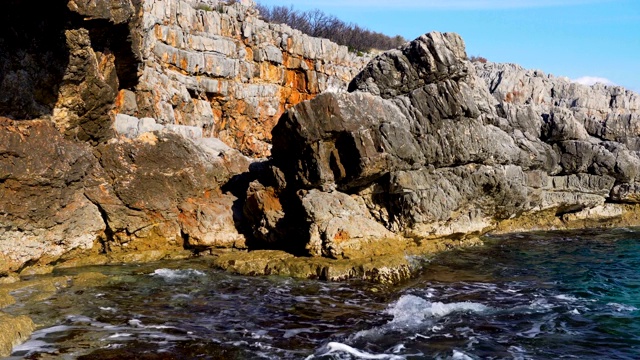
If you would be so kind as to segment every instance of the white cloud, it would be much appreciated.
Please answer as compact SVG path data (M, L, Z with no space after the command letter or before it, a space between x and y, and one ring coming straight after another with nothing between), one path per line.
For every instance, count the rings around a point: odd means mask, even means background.
M601 83L605 85L618 85L608 79L600 77L588 76L584 76L576 79L573 79L572 82L573 82L585 85L593 85L597 83Z
M390 8L436 9L454 9L458 10L477 9L510 9L519 8L550 7L580 5L590 3L604 2L610 0L445 0L396 0L392 1L386 0L321 0L313 3L317 5L336 7L367 7Z

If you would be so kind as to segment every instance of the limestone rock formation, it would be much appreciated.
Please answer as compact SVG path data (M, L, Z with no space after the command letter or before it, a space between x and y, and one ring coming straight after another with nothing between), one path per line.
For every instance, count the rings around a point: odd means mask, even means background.
M98 20L91 20L84 23L81 17L67 9L62 1L39 1L29 2L12 0L5 3L6 8L0 18L3 30L0 45L0 115L16 119L34 119L46 116L53 121L58 129L70 138L97 143L113 136L109 111L112 109L119 86L114 53L118 54L123 47L131 53L131 46L126 42L127 32L114 31L108 35L115 41L122 41L113 47L103 41L106 32L111 27L107 21L113 19L97 16ZM86 16L99 9L82 7ZM31 11L35 7L37 12Z
M268 156L271 130L280 114L287 108L326 89L343 87L367 61L324 39L311 38L282 25L264 23L250 1L230 2L183 0L27 1L9 0L0 20L0 115L5 117L0 122L0 249L0 275L38 264L67 261L82 263L82 255L153 252L157 258L167 249L201 251L218 248L246 248L246 237L242 232L243 201L230 192L253 162L229 144L252 156Z
M0 276L46 263L86 264L89 254L105 261L163 257L168 253L231 251L239 249L278 249L315 258L309 262L280 253L226 254L217 264L244 273L304 274L331 280L355 276L393 279L408 276L412 264L405 256L479 242L475 237L487 232L606 224L640 224L639 95L617 87L587 87L508 64L473 65L467 59L462 39L454 34L431 33L368 61L329 41L309 37L284 25L264 23L249 1L226 3L210 0L9 1L0 21L0 110L0 167ZM398 268L383 270L383 259L390 259ZM40 6L43 12L31 13L28 6ZM343 258L337 264L321 258Z
M577 219L618 219L632 209L621 203L635 203L640 164L636 146L639 134L634 130L638 117L638 95L618 87L585 87L506 65L478 65L478 70L467 60L462 39L456 34L429 33L400 48L377 56L349 84L349 93L326 93L296 106L283 115L273 132L273 163L284 175L284 186L271 186L285 211L281 218L301 219L287 213L286 209L304 209L307 221L291 221L298 234L309 234L303 239L310 253L336 257L354 257L354 252L336 250L335 244L374 234L378 240L390 236L374 226L364 225L372 232L364 235L360 227L373 219L387 231L406 238L464 237L486 233L507 222L512 224L543 214L551 214L547 226L564 226ZM358 250L367 255L376 245L371 243ZM311 201L308 194L323 201ZM349 214L339 216L337 208ZM328 227L325 219L333 219Z
M242 166L246 172L250 163L236 151L217 153L173 133L147 133L133 140L113 140L96 148L97 159L105 174L102 185L85 193L100 209L106 219L108 239L105 244L111 248L120 247L158 248L163 246L186 247L230 247L245 248L244 236L237 232L231 209L236 198L229 194L223 194L220 189L235 173L229 169Z
M0 192L2 200L0 206L0 273L17 270L26 264L41 261L47 264L74 249L89 250L105 228L99 210L84 194L84 189L99 176L99 169L88 145L67 140L54 127L50 121L16 121L0 119Z
M214 0L104 0L35 1L10 0L1 16L3 33L0 43L0 115L16 119L50 118L66 136L96 144L113 137L111 124L114 113L154 119L161 125L183 125L199 127L205 137L215 137L250 156L265 157L270 154L270 133L278 118L288 108L329 88L345 88L347 83L366 63L369 59L349 52L347 48L323 39L309 37L284 25L263 22L251 1L227 3Z
M324 39L310 37L285 25L265 23L254 8L235 1L232 6L216 1L181 0L177 1L159 0L142 1L141 17L136 32L141 36L140 78L136 87L120 91L117 112L129 115L154 118L161 124L176 124L200 127L206 137L217 137L229 145L255 157L267 157L270 153L271 130L282 113L291 106L331 88L345 88L350 79L365 65L368 59L349 52L347 48Z
M3 200L0 204L0 273L15 271L32 264L46 264L64 257L85 255L102 251L106 253L188 248L245 247L245 237L238 232L232 208L236 198L229 194L223 194L220 188L235 174L248 170L249 161L236 150L229 149L220 151L170 132L146 133L135 139L114 139L93 149L89 145L65 139L51 122L42 120L18 121L3 119L0 128L0 191Z

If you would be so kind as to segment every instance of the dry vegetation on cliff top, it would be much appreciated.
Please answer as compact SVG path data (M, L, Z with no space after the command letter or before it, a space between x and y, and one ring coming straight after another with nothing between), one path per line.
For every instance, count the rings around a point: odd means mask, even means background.
M382 50L387 50L395 48L406 42L405 38L399 35L391 37L387 35L369 30L352 23L347 23L332 15L327 14L317 9L308 11L302 11L294 9L293 6L288 7L284 6L276 6L270 7L260 4L256 4L262 18L266 21L274 23L283 23L308 35L315 37L327 38L341 45L348 46L351 50L368 52L373 49Z

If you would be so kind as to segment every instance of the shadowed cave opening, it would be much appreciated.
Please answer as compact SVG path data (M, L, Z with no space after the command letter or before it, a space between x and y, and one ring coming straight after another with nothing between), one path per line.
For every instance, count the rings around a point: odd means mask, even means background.
M69 54L66 46L65 31L66 24L70 21L70 12L66 7L66 0L36 0L32 1L6 0L3 4L3 10L0 14L0 115L15 119L31 119L50 114L57 100L57 95L68 61Z
M132 51L129 24L115 24L103 19L87 20L67 8L67 0L4 0L3 5L4 10L0 14L0 115L17 120L35 119L52 115L58 99L58 92L64 81L64 74L68 72L69 56L65 34L65 30L84 28L89 31L92 47L97 52L114 54L119 89L133 89L138 83L137 71L139 62Z

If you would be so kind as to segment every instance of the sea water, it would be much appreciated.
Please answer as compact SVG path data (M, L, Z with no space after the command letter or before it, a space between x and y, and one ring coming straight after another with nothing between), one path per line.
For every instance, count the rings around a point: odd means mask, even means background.
M52 359L447 359L640 359L640 232L636 229L528 233L486 238L483 247L446 252L432 258L414 280L397 287L385 287L358 281L335 283L274 277L243 277L212 270L204 260L101 267L67 270L59 275L88 271L100 272L109 276L109 280L98 286L65 288L44 303L27 305L20 302L5 310L14 314L29 314L40 327L27 342L15 348L11 358Z

